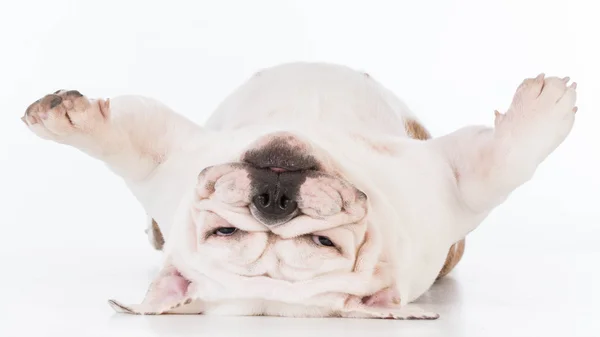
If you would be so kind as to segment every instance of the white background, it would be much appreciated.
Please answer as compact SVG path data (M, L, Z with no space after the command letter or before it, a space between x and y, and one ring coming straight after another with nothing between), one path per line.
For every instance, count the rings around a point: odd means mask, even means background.
M549 1L545 0L483 1L479 0L363 1L116 1L39 1L4 1L0 7L0 337L9 336L303 336L309 335L512 336L600 336L600 271L600 177L600 88L599 11L590 0ZM141 299L159 261L159 255L152 251L143 233L145 214L123 183L96 161L71 148L38 139L19 121L27 105L57 88L78 89L86 95L108 97L120 94L141 94L155 97L200 123L224 97L256 70L289 61L320 61L340 63L366 71L406 101L435 136L468 124L492 124L494 109L506 109L520 80L544 72L549 75L570 76L579 83L577 122L568 140L540 167L534 179L520 189L468 237L465 257L454 272L422 299L443 315L438 321L378 321L333 319L239 318L191 316L141 317L115 315L106 303L106 298Z

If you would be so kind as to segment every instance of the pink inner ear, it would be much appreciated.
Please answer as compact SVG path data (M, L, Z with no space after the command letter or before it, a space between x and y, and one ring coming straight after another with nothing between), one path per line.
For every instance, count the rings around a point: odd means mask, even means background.
M187 299L187 294L190 283L190 281L183 277L178 271L173 269L173 270L157 278L151 287L144 302L155 304L176 303L181 301Z
M400 297L395 287L391 288L386 288L379 291L372 295L364 297L362 300L362 303L367 306L374 307L390 307L397 306L400 302Z

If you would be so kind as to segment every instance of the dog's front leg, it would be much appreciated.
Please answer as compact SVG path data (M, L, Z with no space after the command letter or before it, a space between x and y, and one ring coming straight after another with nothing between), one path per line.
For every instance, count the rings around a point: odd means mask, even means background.
M175 150L183 143L194 137L200 137L202 132L201 128L158 102L149 98L134 96L120 96L111 100L99 99L90 99L75 90L60 90L36 101L28 107L22 119L32 132L41 138L72 146L107 164L110 169L127 180L136 181L143 180Z
M536 77L524 80L515 93L512 103L505 114L496 112L494 128L478 127L467 127L432 141L432 145L442 152L453 171L459 200L465 210L476 215L485 215L507 199L510 193L530 179L540 163L564 141L570 132L574 123L576 108L576 83L568 85L569 78L560 79L555 77L545 78L543 74ZM456 229L456 240L461 239L476 226L477 222L473 222Z

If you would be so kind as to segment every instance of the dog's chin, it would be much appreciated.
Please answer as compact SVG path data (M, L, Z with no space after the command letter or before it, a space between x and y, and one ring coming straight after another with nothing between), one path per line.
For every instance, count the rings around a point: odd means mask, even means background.
M289 215L283 218L275 219L271 219L264 216L257 210L255 206L251 204L249 207L251 215L259 222L263 225L270 227L274 227L282 225L290 221L294 218L299 215L300 211L299 212L299 208Z

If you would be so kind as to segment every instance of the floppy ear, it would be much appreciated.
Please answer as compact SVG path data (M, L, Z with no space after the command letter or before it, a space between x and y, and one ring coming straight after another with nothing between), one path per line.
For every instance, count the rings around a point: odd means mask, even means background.
M193 284L179 273L174 267L169 265L163 268L159 274L151 284L141 304L123 304L115 300L109 300L109 305L116 311L122 313L145 315L155 315L171 313L202 313L202 302L194 298L195 293Z

